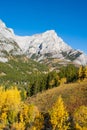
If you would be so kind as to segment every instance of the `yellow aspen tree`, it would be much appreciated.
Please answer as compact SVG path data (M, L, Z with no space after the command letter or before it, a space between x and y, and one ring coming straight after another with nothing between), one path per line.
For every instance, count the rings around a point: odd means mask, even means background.
M83 66L81 66L79 67L78 76L79 80L82 80L84 78L83 75L84 71L83 73Z
M69 118L68 112L66 111L66 107L65 106L61 96L59 96L58 100L56 102L53 106L51 110L49 112L50 118L52 119L50 119L53 129L54 130L68 130L69 126L68 120Z
M38 107L33 106L35 105L28 104L22 101L21 98L20 91L16 88L17 87L6 90L4 90L3 87L0 87L0 130L7 129L23 130L27 129L31 130L30 129L34 124L37 129L38 130L39 130L40 127L41 129L42 123L41 121L40 123L40 118L42 121L42 119L37 108ZM34 122L35 120L35 124Z
M49 83L50 86L53 86L55 83L54 79L52 79Z
M79 127L79 130L87 130L87 107L85 106L80 106L74 113L74 120L76 127L75 125L76 129L77 130L78 130Z
M87 78L87 67L86 65L84 70L86 70L84 72L86 80Z
M61 78L60 81L61 86L62 85L66 83L67 81L67 79L65 78Z
M21 123L20 121L19 123L17 122L15 123L13 123L12 128L12 130L25 130L24 122Z
M82 77L82 66L79 67L78 75L79 79Z
M31 104L27 104L23 103L21 107L21 112L20 110L19 117L20 123L24 123L27 129L28 127L30 130L30 126L31 128L34 123L34 121L37 116L39 112L36 106L35 106Z
M31 126L31 130L39 130L43 129L44 119L43 114L42 116L40 112L36 117L34 121L34 123L32 127Z
M1 95L0 100L0 116L1 114L0 119L0 125L3 124L4 124L3 128L6 128L4 127L9 125L7 124L11 124L14 123L17 118L17 115L20 109L21 103L20 91L17 90L17 88L12 88L5 91L1 86L0 91L0 97Z

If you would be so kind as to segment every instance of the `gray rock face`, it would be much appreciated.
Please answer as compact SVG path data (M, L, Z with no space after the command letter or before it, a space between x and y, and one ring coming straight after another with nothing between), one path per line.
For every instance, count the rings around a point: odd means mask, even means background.
M9 54L16 55L21 55L23 54L30 58L32 58L36 60L40 61L47 58L57 58L66 60L71 61L78 64L82 65L86 65L87 63L87 55L82 52L83 51L75 50L72 48L61 39L54 30L47 31L41 34L37 34L32 36L19 36L15 35L13 30L9 28L6 27L5 23L3 23L0 19L0 61L3 62L7 62L8 60L8 56Z

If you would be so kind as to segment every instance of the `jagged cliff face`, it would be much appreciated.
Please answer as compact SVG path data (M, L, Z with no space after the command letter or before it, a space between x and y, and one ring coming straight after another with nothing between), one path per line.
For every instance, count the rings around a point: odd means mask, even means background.
M41 59L49 57L64 58L62 55L62 52L63 50L67 52L67 51L71 50L71 47L64 43L62 39L56 35L58 34L54 33L56 32L52 30L50 31L48 31L42 34L40 34L34 35L30 37L16 37L16 41L22 50L24 54L25 53L28 57L32 58L31 57L35 59L36 58L37 60L41 60Z
M14 55L21 54L21 50L17 43L16 42L14 38L15 36L13 30L6 27L6 26L0 19L0 61L3 62L7 62L8 60L9 55L13 54Z
M26 57L32 58L38 61L45 60L43 59L50 58L55 58L62 59L66 60L70 62L71 61L78 64L86 65L87 63L87 57L83 52L76 50L73 49L68 45L58 36L54 30L46 31L45 33L33 35L34 36L25 36L23 37L15 35L13 30L6 27L6 26L1 20L0 23L0 61L5 62L9 61L8 60L9 55L23 55L21 54L28 56Z

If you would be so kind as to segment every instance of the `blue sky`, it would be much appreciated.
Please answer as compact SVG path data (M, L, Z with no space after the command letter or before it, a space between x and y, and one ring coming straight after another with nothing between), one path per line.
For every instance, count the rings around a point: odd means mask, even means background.
M87 53L87 0L0 0L0 19L1 19L5 22L7 26L13 28L16 35L32 35L37 33L41 33L47 30L55 30L59 36L63 38L64 41L74 48L82 50Z

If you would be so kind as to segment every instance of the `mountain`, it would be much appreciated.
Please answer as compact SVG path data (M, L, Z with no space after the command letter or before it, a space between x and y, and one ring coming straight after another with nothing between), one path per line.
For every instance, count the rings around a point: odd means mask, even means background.
M37 34L32 36L19 36L15 35L13 30L9 28L6 27L5 23L3 23L0 19L0 61L2 62L6 62L8 61L10 56L15 55L24 55L29 58L31 58L37 61L41 61L40 62L50 58L54 58L69 62L71 62L82 65L86 65L87 63L87 55L82 52L83 51L76 50L71 47L67 44L58 36L54 30L47 31L41 34Z
M13 30L6 27L6 26L0 19L0 61L3 62L7 62L8 60L8 58L11 54L16 55L21 54L21 52L22 52L20 48L16 42L14 38L15 36Z

